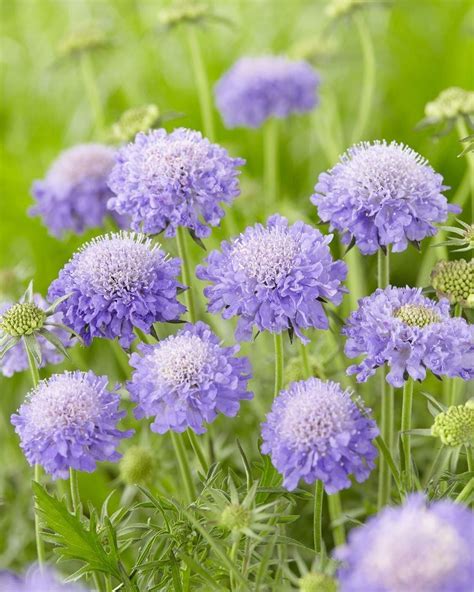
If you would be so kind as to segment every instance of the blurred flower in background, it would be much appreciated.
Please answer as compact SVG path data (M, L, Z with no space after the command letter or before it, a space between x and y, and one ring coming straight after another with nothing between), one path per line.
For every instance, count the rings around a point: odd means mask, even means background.
M79 584L75 583L63 583L51 567L40 567L35 565L29 569L24 576L20 576L9 571L0 571L0 590L3 592L87 592L86 588Z

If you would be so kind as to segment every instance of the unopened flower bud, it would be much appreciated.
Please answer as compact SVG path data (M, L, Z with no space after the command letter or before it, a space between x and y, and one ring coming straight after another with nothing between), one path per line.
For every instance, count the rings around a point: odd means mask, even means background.
M299 588L300 592L336 592L338 587L335 579L325 574L317 572L309 572L299 580Z
M436 291L439 298L447 298L451 304L459 304L464 307L469 308L474 308L474 260L468 261L462 259L451 261L439 261L434 268L431 275L432 286Z
M150 481L153 473L154 465L154 460L152 454L148 449L141 446L136 445L129 447L120 461L120 475L123 481L129 485L138 484L144 484Z
M30 302L15 304L4 312L0 320L0 328L9 335L16 336L30 335L43 327L46 316L45 312L35 304Z
M462 445L472 445L474 438L474 399L470 399L465 405L450 406L447 411L437 415L431 430L433 435L439 437L444 445L454 447Z

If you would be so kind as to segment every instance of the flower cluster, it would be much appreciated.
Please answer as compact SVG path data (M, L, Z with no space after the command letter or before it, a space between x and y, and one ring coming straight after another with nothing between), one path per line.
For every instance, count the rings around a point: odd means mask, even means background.
M343 562L338 574L341 592L379 591L402 592L467 592L472 589L474 578L474 565L472 561L472 550L474 546L474 518L469 509L449 501L440 501L428 506L422 496L415 495L410 497L402 507L392 508L388 507L371 519L362 527L351 530L347 545L336 551L336 558Z
M296 488L300 479L309 484L319 479L323 482L327 493L333 493L351 486L349 475L353 474L359 483L365 481L374 467L374 460L377 454L373 441L379 433L376 424L369 416L361 401L354 402L349 391L344 391L338 383L312 378L293 383L277 396L262 428L262 453L270 454L274 467L284 476L284 486L291 491Z
M196 276L213 284L203 290L209 301L209 312L214 313L221 311L224 319L239 315L239 320L236 335L238 339L250 339L254 325L261 331L266 330L277 333L287 330L293 331L305 342L301 329L313 327L328 329L328 321L322 303L326 301L340 304L344 291L340 283L345 279L347 270L343 261L333 261L328 245L333 236L324 236L317 230L301 221L289 226L287 220L278 214L269 218L266 227L260 224L247 228L245 232L230 242L222 242L221 251L213 251L206 260L207 266L198 266Z
M140 345L139 354L133 353L129 361L135 371L128 385L132 400L138 404L135 413L137 418L155 417L151 427L154 432L163 433L169 430L180 432L190 428L197 433L204 433L203 422L211 423L219 412L231 417L237 414L241 400L250 399L253 395L247 389L247 383L250 377L250 365L248 359L234 356L240 347L222 347L217 337L205 323L199 322L194 325L189 324L176 334L154 345Z
M291 60L283 56L241 57L218 82L215 88L216 105L222 116L227 127L259 127L270 117L284 118L294 113L304 113L312 110L318 104L317 89L319 82L319 76L308 62L301 60Z
M28 211L32 215L39 215L52 235L60 236L66 231L71 231L78 234L82 233L85 229L102 226L105 216L110 213L107 208L107 202L112 195L107 185L107 180L114 164L115 150L102 144L81 144L64 151L52 164L44 180L37 181L33 184L32 194L37 203Z
M231 158L225 149L210 142L198 132L183 128L179 128L168 134L164 129L152 130L147 134L139 133L133 142L119 150L109 181L109 186L115 194L108 202L109 207L117 212L131 216L131 226L135 230L150 234L165 232L165 236L174 236L178 226L186 227L201 238L210 235L210 226L217 226L225 213L220 204L230 204L240 192L237 167L246 162L239 158Z
M442 91L435 100L428 103L425 107L425 114L428 122L433 123L445 120L453 119L467 115L474 114L474 92L465 90L458 87L451 87Z
M30 465L40 464L53 478L68 478L70 468L93 473L97 461L116 461L121 457L116 450L120 440L132 436L132 431L123 432L117 429L117 423L125 415L125 411L119 411L120 398L118 394L107 389L108 380L106 376L97 376L91 372L67 372L53 375L50 379L40 381L37 387L32 390L16 414L12 415L11 420L20 438L20 444Z
M432 286L436 291L439 298L447 298L451 304L459 304L464 307L470 308L474 308L474 260L467 261L464 259L449 261L439 261L432 271L431 276Z
M449 205L442 191L446 189L441 176L434 171L425 159L408 147L394 142L388 144L384 141L371 144L366 142L351 147L331 170L320 175L311 200L317 207L321 220L330 223L330 228L341 232L343 241L348 244L353 240L363 254L372 254L391 245L394 252L405 250L409 241L416 244L424 238L436 234L435 223L446 221L449 212L460 211L456 206Z
M348 368L348 374L357 373L357 380L362 382L375 373L376 369L386 363L391 368L386 380L395 387L401 387L409 377L418 380L424 380L427 368L437 375L457 376L467 380L474 378L474 327L467 324L464 319L450 317L448 300L443 300L438 303L423 296L420 289L412 288L398 288L390 286L383 290L379 288L370 296L360 300L358 309L351 314L342 333L348 337L345 348L346 355L351 358L365 356L363 361Z
M462 445L474 445L474 399L471 399L464 405L451 406L445 411L438 414L431 429L433 435L439 437L443 445L454 447Z
M177 293L181 286L176 278L180 270L180 260L170 258L155 244L143 235L132 233L120 232L102 236L87 243L77 252L61 271L58 278L50 285L49 298L55 298L70 294L69 298L58 306L64 316L64 322L73 328L89 344L94 337L118 338L124 347L129 347L134 338L134 326L149 333L154 322L176 321L186 308L177 301Z
M50 568L46 568L37 566L33 566L24 576L20 576L8 571L0 571L0 590L3 592L87 592L80 584L74 583L62 583L58 578L55 572Z

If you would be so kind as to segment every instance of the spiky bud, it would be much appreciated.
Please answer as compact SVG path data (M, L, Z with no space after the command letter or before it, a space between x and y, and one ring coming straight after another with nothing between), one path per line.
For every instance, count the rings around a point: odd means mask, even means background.
M299 592L337 592L338 587L335 579L323 573L317 572L309 572L299 580Z
M458 87L451 87L442 91L435 100L428 103L425 107L425 116L433 123L444 120L453 119L457 117L474 113L474 92L465 90Z
M439 437L444 445L454 447L462 445L472 445L474 438L474 399L470 399L467 403L463 405L451 406L444 412L437 415L431 430L433 435Z
M459 304L466 308L474 308L474 260L467 261L462 259L451 261L439 261L432 271L431 276L432 286L436 291L439 298L447 298L451 304Z
M17 303L12 306L4 313L0 319L0 328L7 334L11 336L19 336L30 335L43 327L46 317L46 313L33 302L26 302L22 303Z
M127 449L122 458L119 465L121 479L126 483L130 485L139 484L146 484L151 480L154 468L154 459L149 449L138 445L134 445Z
M433 323L440 322L440 318L437 314L435 310L422 305L406 304L397 309L394 313L394 316L410 326L414 327L414 326L422 328Z
M222 512L220 519L220 525L232 531L237 532L242 531L250 527L251 523L251 510L237 503L227 505Z
M155 126L160 117L159 107L154 104L150 104L129 109L122 114L120 118L112 127L112 135L114 140L122 142L133 140L137 133L142 132L146 132Z

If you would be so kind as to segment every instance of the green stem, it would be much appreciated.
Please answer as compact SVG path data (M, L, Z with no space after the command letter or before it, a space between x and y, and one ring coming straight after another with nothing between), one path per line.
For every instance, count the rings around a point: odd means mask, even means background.
M283 337L282 333L275 333L274 336L275 365L274 399L277 397L282 387L283 381L284 354L283 349Z
M209 466L205 455L198 438L195 433L192 429L188 429L187 433L189 440L194 452L198 459L202 469L205 475L207 475L209 468Z
M363 79L360 97L358 114L354 128L352 138L352 143L359 141L364 137L367 125L372 108L375 87L376 75L376 65L374 49L369 29L362 15L356 12L354 18L361 46L363 61Z
M328 506L331 523L331 526L333 534L334 543L336 547L345 544L345 530L344 526L341 522L342 516L342 507L340 495L339 493L335 493L337 494L328 495Z
M111 579L110 575L107 575L105 576L106 592L113 592L112 582Z
M353 247L344 257L348 269L347 280L347 286L349 290L348 298L349 304L349 311L357 310L358 300L367 294L363 257L356 247ZM343 249L346 246L341 244Z
M74 469L70 468L69 471L70 479L69 477L70 484L70 488L71 502L72 512L78 516L80 504L80 495L79 490L77 473Z
M237 555L239 547L240 540L240 536L238 536L234 542L233 542L230 553L230 559L233 564L236 565L237 561ZM235 579L233 572L230 572L230 585L231 591L237 590L238 589L238 585Z
M307 345L300 341L300 350L301 360L303 368L305 378L309 378L312 374L309 358L307 350Z
M122 348L118 340L114 340L116 339L110 341L112 349L117 365L125 378L129 378L130 371L131 369L128 362L128 356L126 352Z
M317 480L315 484L314 499L313 529L313 536L315 552L322 555L323 551L322 532L322 519L323 501L324 489L322 481Z
M410 377L404 384L403 391L402 416L401 419L401 437L403 453L402 458L403 462L402 466L406 474L407 484L407 490L411 489L412 480L411 475L412 471L411 452L411 438L409 433L408 433L411 428L412 402L413 400L413 381Z
M278 131L279 123L276 118L270 118L266 123L263 130L264 170L264 194L266 197L266 206L268 210L271 206L278 202Z
M92 112L96 133L100 136L104 135L105 127L105 121L100 94L97 86L90 54L87 52L83 52L80 58L80 67L85 90Z
M375 443L378 449L380 454L383 456L386 463L390 470L398 489L401 497L402 495L402 484L400 479L400 475L394 460L389 449L383 439L379 436L375 439Z
M210 140L215 141L215 132L213 114L213 105L210 88L201 48L194 25L190 25L187 29L187 37L192 66L197 89L204 134Z
M186 241L185 230L183 227L178 227L176 235L178 250L182 265L182 279L183 283L187 289L185 293L186 302L188 311L190 323L195 323L197 319L196 310L192 285L192 276Z
M457 503L462 503L467 502L470 500L471 494L474 489L474 477L469 480L469 481L457 497L455 501Z
M468 152L464 155L467 160L469 171L470 184L471 192L471 217L474 221L474 156L473 152ZM469 134L464 118L458 116L456 124L458 133L460 139L466 138Z
M466 446L465 449L466 449L466 453L468 469L469 472L474 472L474 461L473 448L470 446Z
M196 495L191 471L186 451L180 434L177 434L172 431L170 433L172 442L178 462L181 475L185 489L187 501L190 503L194 500Z

